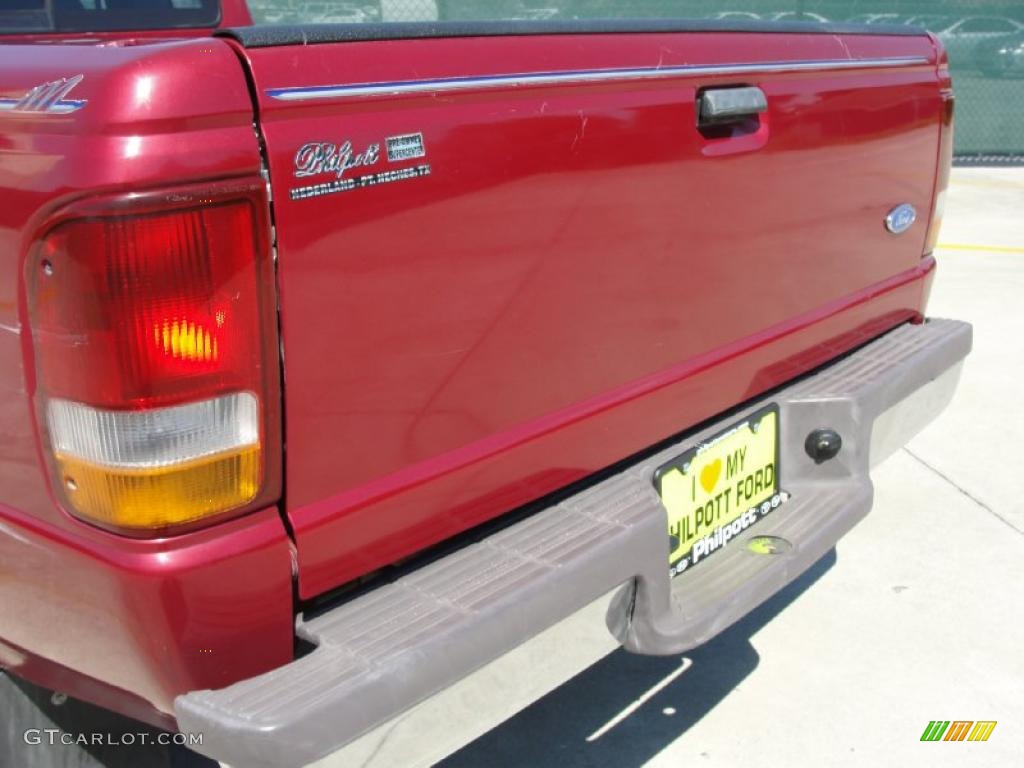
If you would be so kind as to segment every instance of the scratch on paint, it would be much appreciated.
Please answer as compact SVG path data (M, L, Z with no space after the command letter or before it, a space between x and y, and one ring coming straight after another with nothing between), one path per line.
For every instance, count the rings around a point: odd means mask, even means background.
M579 130L574 139L571 146L571 151L575 151L578 144L585 136L586 129L589 118L585 116L581 109L578 113L581 121Z
M659 59L656 68L660 70L664 65L664 59L666 54L670 55L674 52L673 49L662 46L659 49Z
M10 332L16 334L20 334L20 327L16 326L9 326L0 322L0 331L5 331Z
M853 57L844 39L840 35L835 35L834 38L839 44L842 48L846 55L848 60L852 60Z

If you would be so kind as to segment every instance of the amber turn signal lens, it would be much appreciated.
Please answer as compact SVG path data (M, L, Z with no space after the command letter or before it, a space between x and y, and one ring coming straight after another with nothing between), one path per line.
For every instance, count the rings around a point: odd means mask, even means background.
M141 470L102 467L68 456L57 455L58 470L65 484L66 497L80 515L106 526L136 530L158 529L181 525L245 505L255 497L260 485L259 449L252 447L194 461L184 465Z

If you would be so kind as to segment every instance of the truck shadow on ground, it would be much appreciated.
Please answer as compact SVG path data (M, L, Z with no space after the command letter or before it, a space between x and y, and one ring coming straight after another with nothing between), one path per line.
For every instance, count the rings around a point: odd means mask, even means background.
M760 660L750 638L826 573L837 562L834 548L789 586L712 641L685 655L693 664L622 719L616 717L681 668L681 656L649 657L616 651L438 764L439 768L471 768L505 766L616 766L620 768L643 765L704 717L756 668Z

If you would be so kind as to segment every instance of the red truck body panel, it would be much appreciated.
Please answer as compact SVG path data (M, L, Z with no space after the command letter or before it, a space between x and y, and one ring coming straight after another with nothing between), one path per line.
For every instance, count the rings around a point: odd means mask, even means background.
M930 210L941 112L933 43L927 38L779 34L681 33L379 41L249 49L275 197L285 370L287 512L297 540L300 596L311 597L582 478L779 383L922 311L923 282L932 262L921 260L926 222L899 239L883 229L885 214L902 201ZM636 68L877 58L920 56L916 67L716 76L416 92L283 100L270 90ZM430 176L313 198L290 199L295 187L334 180L334 174L296 179L295 153L308 142L351 143L355 154L389 137L422 133L426 157L373 170L430 164ZM696 128L695 104L698 88L736 84L761 86L770 104L758 130L731 138L704 137Z
M125 546L119 541L97 542L69 535L0 504L0 646L0 664L45 687L119 711L158 726L173 727L173 698L184 691L220 687L278 666L292 659L293 643L290 556L287 541L276 507L232 521L218 528L144 546Z
M702 32L388 40L247 49L224 38L94 45L0 45L0 99L11 102L41 83L82 73L72 95L88 105L68 115L0 115L0 605L0 662L41 683L166 726L176 693L221 685L282 665L293 657L294 582L300 599L311 598L579 480L788 380L923 312L934 261L922 256L927 217L898 239L882 227L886 213L901 202L931 210L942 109L934 43L927 37ZM50 490L35 423L33 352L25 292L25 263L31 242L53 211L82 198L256 175L264 170L253 118L263 139L274 200L285 412L285 494L280 507L179 536L146 541L115 536L69 516ZM276 89L555 72L911 57L918 63L900 67L739 76L700 76L290 101L267 94ZM335 178L295 178L295 153L308 142L351 142L357 151L387 138L422 133L426 156L373 170L429 163L430 175L308 199L290 199L292 188ZM695 97L703 86L760 85L770 103L756 130L718 138L696 130Z
M152 702L152 712L125 705L134 716L152 719L170 712L174 695L190 688L216 686L277 666L293 657L293 616L290 541L275 508L215 528L165 540L141 541L116 536L71 518L53 500L36 437L32 348L24 294L25 259L31 240L50 213L87 194L127 192L198 180L257 175L260 164L249 95L238 60L226 42L207 40L130 46L0 46L0 64L5 76L0 96L17 98L34 86L68 73L86 75L71 95L88 103L72 115L4 115L0 145L0 432L0 641L27 651L0 651L0 661L37 678L73 669L83 686L96 679ZM202 71L206 87L196 88L194 72ZM66 682L59 688L73 695L79 691ZM48 674L44 661L56 665Z

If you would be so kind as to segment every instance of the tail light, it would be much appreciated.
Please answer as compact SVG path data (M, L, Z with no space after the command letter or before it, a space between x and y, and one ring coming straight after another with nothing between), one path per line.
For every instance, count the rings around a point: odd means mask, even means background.
M954 147L954 123L955 101L948 66L948 57L940 42L934 38L939 51L939 68L940 80L943 85L941 92L943 114L940 127L938 163L933 204L924 250L925 255L932 253L937 245L944 213L947 190L950 178Z
M264 186L257 180L92 201L65 210L52 220L32 251L27 278L36 374L37 416L54 489L67 511L98 526L137 536L156 536L207 523L275 501L280 490L279 374L274 284Z

